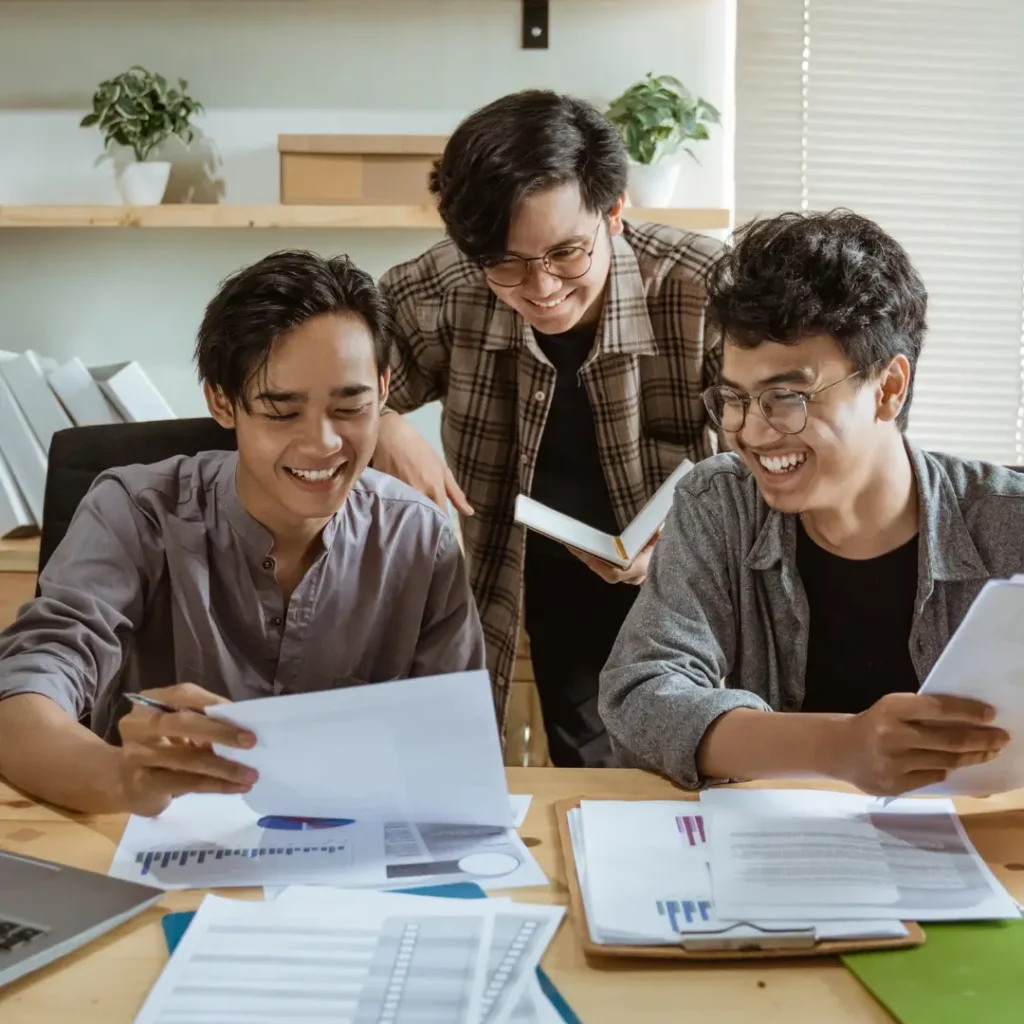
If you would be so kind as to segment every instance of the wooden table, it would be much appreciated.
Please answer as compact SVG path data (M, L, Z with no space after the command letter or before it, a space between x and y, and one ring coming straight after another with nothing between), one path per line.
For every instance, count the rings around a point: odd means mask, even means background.
M578 944L578 922L566 919L547 954L543 965L585 1024L600 1022L641 1024L683 1019L795 1024L890 1022L891 1018L836 960L773 961L743 964L689 965L635 961L587 963ZM135 920L68 957L0 991L0 1020L5 1024L123 1024L131 1022L168 957L159 922L161 913L197 907L202 893L176 891ZM550 888L512 891L511 895L524 901L563 903L567 900L564 871L556 836L553 802L571 797L606 798L640 796L677 799L684 795L664 781L633 770L508 769L510 791L535 795L521 833L551 881ZM25 799L0 783L0 847L99 871L107 870L124 823L123 816L72 816ZM976 846L1017 899L1024 900L1024 796L1023 792L979 801L959 801L961 815ZM231 890L229 894L255 896L254 890Z

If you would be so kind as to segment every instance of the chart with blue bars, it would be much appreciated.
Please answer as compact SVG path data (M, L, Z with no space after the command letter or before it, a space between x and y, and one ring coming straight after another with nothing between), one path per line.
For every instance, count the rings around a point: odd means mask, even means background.
M662 916L667 916L671 929L678 934L685 930L685 926L711 921L712 903L708 900L658 900L657 905L658 914Z

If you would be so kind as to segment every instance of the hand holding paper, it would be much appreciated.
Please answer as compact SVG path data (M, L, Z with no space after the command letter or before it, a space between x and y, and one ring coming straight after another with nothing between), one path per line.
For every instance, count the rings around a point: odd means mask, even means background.
M962 697L893 692L883 697L865 711L842 722L839 727L840 739L834 750L836 766L834 775L872 795L893 796L943 781L950 772L965 767L984 764L996 757L1009 741L1009 734L993 725L995 711L985 704Z

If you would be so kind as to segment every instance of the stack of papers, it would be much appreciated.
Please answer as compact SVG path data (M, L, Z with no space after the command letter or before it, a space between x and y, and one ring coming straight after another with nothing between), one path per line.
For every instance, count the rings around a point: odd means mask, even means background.
M785 939L838 940L902 938L908 934L903 921L991 920L1019 917L1019 908L974 850L949 800L898 800L884 807L875 798L808 790L710 790L694 801L584 801L569 816L570 833L591 941L602 945L714 945L724 940L757 940L767 946Z
M435 1020L457 1024L548 1023L555 1012L537 984L536 969L564 914L564 908L516 904L506 900L447 900L421 896L298 887L286 890L274 901L250 902L207 896L136 1019L136 1024L197 1024L259 1021L263 1024L290 1024L299 1019L358 1024L367 1020L389 1024Z
M222 755L255 766L261 777L246 796L193 794L177 799L157 818L130 817L109 871L113 876L168 889L313 884L376 888L407 888L413 885L472 881L488 889L543 885L548 881L514 829L517 812L525 813L528 797L514 805L507 789L487 673L473 672L221 705L208 711L254 731L258 741L252 750L218 750Z

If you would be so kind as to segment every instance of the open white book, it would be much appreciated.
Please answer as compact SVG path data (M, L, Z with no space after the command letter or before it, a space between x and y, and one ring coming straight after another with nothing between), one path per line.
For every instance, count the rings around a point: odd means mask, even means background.
M523 494L518 495L515 504L515 521L554 540L586 552L622 568L628 568L662 525L671 507L675 488L680 479L694 467L692 462L685 459L662 484L627 527L617 537L587 525L574 518L559 512Z

